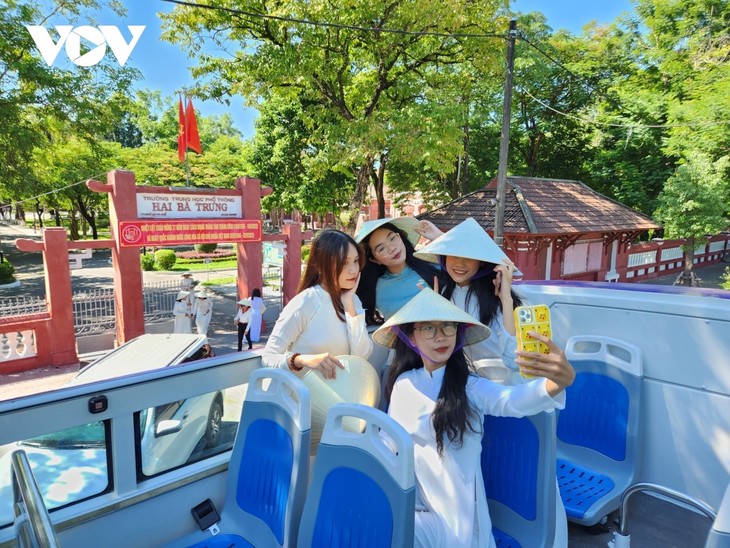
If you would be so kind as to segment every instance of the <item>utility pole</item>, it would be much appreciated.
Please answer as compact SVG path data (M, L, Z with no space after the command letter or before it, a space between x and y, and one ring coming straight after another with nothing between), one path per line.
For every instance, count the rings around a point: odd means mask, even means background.
M503 247L504 214L505 208L506 186L509 146L511 110L516 31L516 19L511 19L507 43L507 62L502 123L497 180L497 188L495 210L494 241L499 247Z

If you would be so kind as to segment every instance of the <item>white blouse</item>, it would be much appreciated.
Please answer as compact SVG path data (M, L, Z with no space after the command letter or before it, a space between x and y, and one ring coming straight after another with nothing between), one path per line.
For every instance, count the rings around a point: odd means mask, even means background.
M517 346L516 337L508 332L505 327L502 313L499 309L488 326L492 333L488 338L478 343L464 347L465 354L472 362L487 358L501 358L505 366L513 370L519 369L515 362ZM456 285L452 294L451 301L457 306L479 321L480 315L478 300L473 293L467 304L468 285L463 287Z
M263 366L289 369L288 360L294 352L305 354L318 354L327 352L335 356L342 355L354 355L367 359L372 351L372 342L367 332L364 311L358 297L354 295L354 302L357 315L353 317L345 314L345 321L339 320L330 296L319 284L297 294L284 308L278 318L261 356Z
M456 446L444 439L444 459L439 456L431 418L442 383L446 367L441 367L431 375L425 368L408 371L399 376L394 386L388 413L410 433L414 443L415 471L417 484L416 515L416 546L424 546L495 547L480 463L482 434L482 424L477 425L477 432L465 430L462 445ZM467 384L467 395L478 414L520 417L551 409L564 407L565 396L563 391L554 400L547 392L545 378L516 386L503 386L471 374Z

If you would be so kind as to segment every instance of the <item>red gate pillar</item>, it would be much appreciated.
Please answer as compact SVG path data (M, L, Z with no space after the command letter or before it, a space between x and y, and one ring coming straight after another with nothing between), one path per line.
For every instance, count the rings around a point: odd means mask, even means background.
M282 232L287 236L285 252L283 259L283 283L282 281L283 300L284 306L296 295L302 272L301 267L301 254L302 238L301 225L298 223L289 223L282 226Z
M87 186L90 190L109 193L109 213L111 237L114 241L112 248L112 259L114 270L114 285L116 317L116 331L117 343L120 345L144 333L144 321L143 282L139 247L122 247L118 227L118 221L137 220L136 186L134 174L128 171L117 170L107 173L108 184L104 185L94 181L87 182Z
M49 334L51 338L51 365L57 366L78 363L74 325L71 279L68 256L68 242L65 228L59 227L43 228L43 254L47 305L50 318L50 324Z
M263 281L262 272L263 253L261 240L259 242L237 243L237 285L238 299L250 297L254 288L261 290ZM250 220L261 220L261 198L271 193L272 189L268 187L261 188L260 180L244 177L236 180L236 188L240 190L242 195L242 218Z

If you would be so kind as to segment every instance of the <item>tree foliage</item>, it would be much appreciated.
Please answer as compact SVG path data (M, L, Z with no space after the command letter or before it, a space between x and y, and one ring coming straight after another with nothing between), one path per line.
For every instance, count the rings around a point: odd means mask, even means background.
M182 45L192 55L199 52L202 39L207 39L233 54L226 58L202 54L192 73L207 80L201 92L218 99L232 93L242 93L253 105L279 94L292 96L304 109L302 114L316 152L315 165L326 166L321 172L332 170L344 172L355 182L349 203L357 210L372 179L382 191L384 168L393 159L419 163L437 172L451 168L460 150L461 118L458 105L442 100L444 88L455 85L453 67L466 60L488 64L496 51L483 39L437 35L433 33L492 33L497 25L506 28L506 20L498 16L499 2L490 0L429 2L425 0L398 4L357 0L346 3L286 1L268 7L252 0L225 3L244 12L313 21L335 21L348 27L321 26L245 15L221 10L207 10L178 6L167 19L165 38ZM382 29L398 29L406 32L390 33ZM364 32L353 27L375 28Z
M685 256L685 271L689 272L692 267L694 250L697 245L707 241L707 237L727 228L730 199L730 185L727 178L730 173L730 157L726 156L714 162L704 153L690 153L686 162L680 165L666 183L659 197L659 207L656 212L656 216L664 225L665 234L671 238L686 238L688 243L684 246ZM691 279L690 275L684 278Z
M24 25L43 24L51 18L73 19L81 13L100 9L108 4L121 11L117 2L109 3L99 0L79 0L44 4L21 0L9 0L0 4L0 179L3 183L2 192L6 200L38 191L39 182L32 169L34 150L45 145L55 122L68 123L73 134L89 140L97 138L120 116L117 107L134 79L139 76L138 70L121 68L111 63L102 62L94 67L75 67L67 69L46 65Z

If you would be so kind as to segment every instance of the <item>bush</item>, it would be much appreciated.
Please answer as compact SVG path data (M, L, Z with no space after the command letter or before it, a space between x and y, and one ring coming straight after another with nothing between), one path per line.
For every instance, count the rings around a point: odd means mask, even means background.
M155 260L155 255L145 253L141 255L140 260L141 258L141 266L142 270L146 271L150 271L154 270Z
M721 286L723 289L730 290L730 267L729 267L727 268L726 268L724 273L722 277L722 282Z
M14 272L15 270L12 264L8 260L3 260L0 264L0 284L9 284L15 282Z
M160 249L154 252L155 269L160 270L171 270L174 266L176 262L176 256L174 250L168 249Z
M199 253L211 253L215 251L217 247L218 243L200 243L194 245L194 249Z
M302 245L301 252L301 254L302 262L306 262L308 259L310 254L311 248L311 244L304 244L306 245Z
M234 258L238 255L235 250L225 249L219 249L209 253L194 251L175 252L179 262L180 261L187 260L194 260L201 261L206 258L209 258L213 260L220 259L227 259Z

